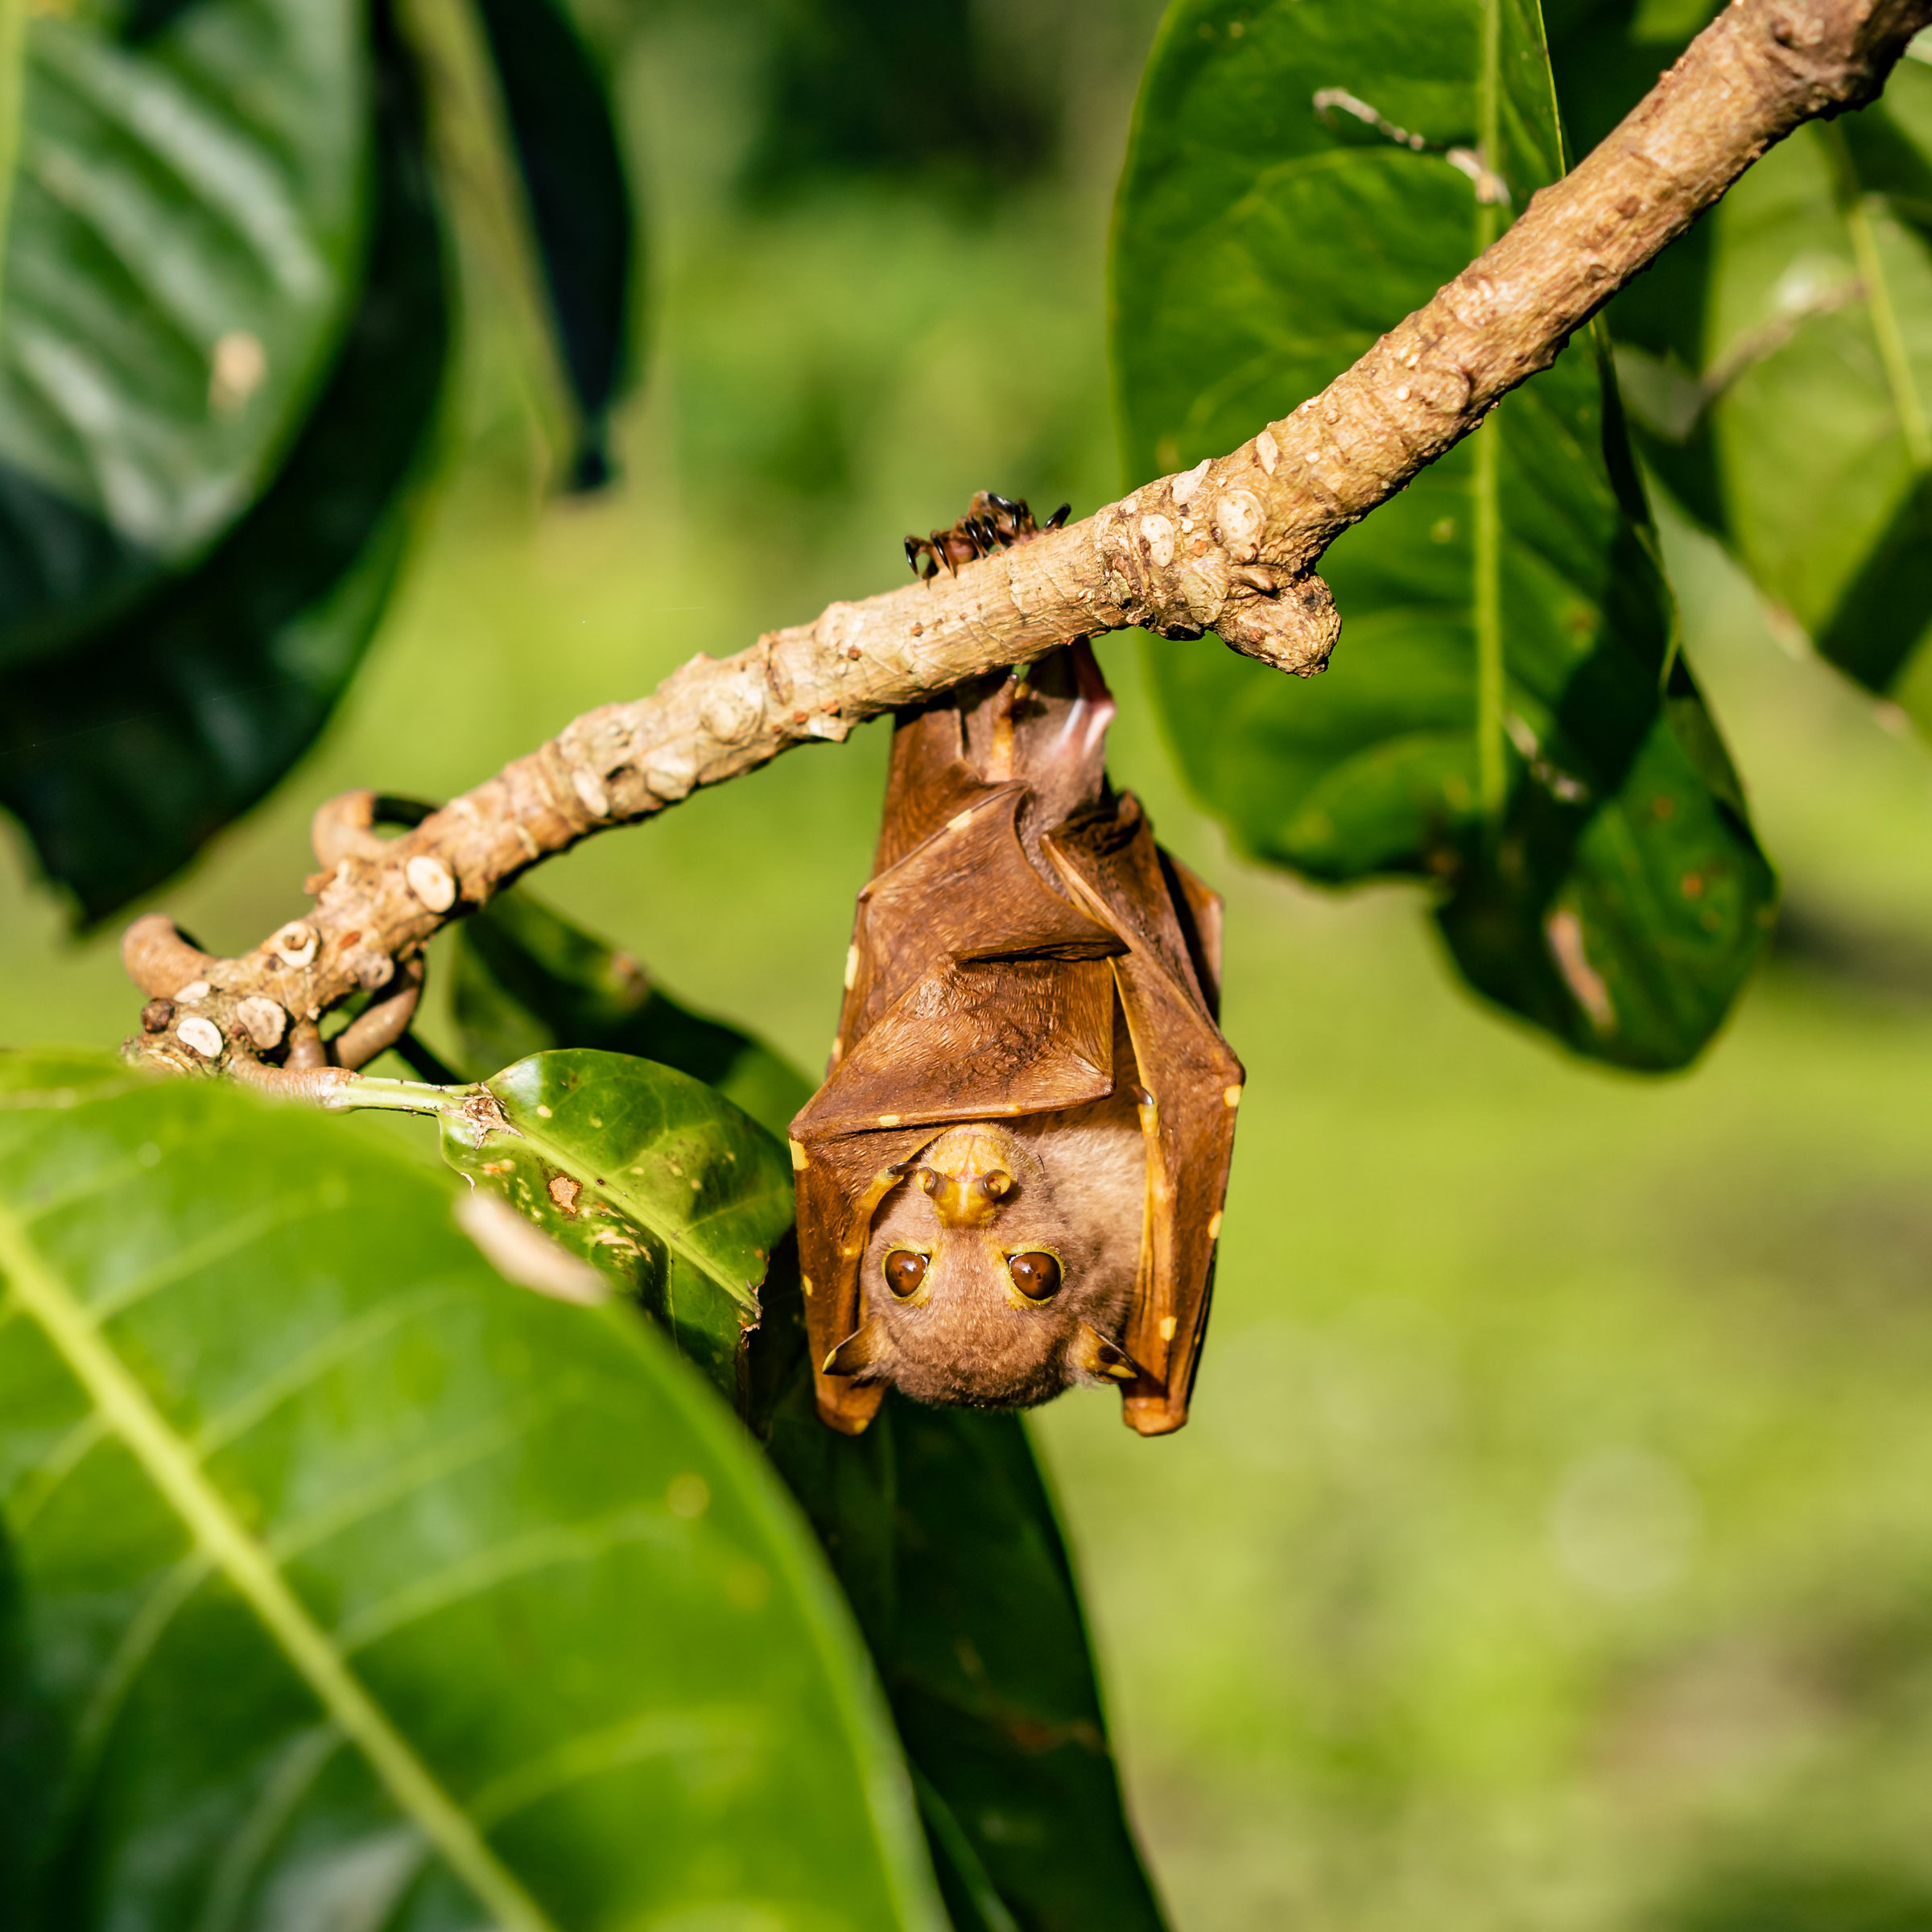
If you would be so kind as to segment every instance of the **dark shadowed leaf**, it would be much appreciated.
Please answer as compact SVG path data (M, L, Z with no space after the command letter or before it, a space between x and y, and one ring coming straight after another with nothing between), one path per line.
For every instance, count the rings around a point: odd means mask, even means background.
M789 0L770 11L774 31L767 52L762 122L747 162L747 185L766 195L782 195L826 176L873 173L898 182L923 174L965 194L984 197L1033 171L1051 147L1051 118L1013 57L1011 40L989 31L989 23L968 0Z
M1190 782L1252 854L1328 882L1408 875L1438 886L1443 934L1469 982L1583 1053L1641 1068L1682 1065L1721 1022L1757 948L1773 894L1716 733L1675 647L1674 614L1597 342L1585 336L1469 440L1335 545L1323 564L1344 615L1344 640L1327 675L1311 685L1290 682L1209 646L1158 645L1147 661ZM1116 228L1114 358L1129 463L1135 477L1173 470L1234 446L1311 395L1463 267L1561 167L1556 114L1534 6L1524 0L1183 1L1169 13L1144 84Z
M103 918L184 864L217 831L265 795L313 740L349 680L379 616L407 543L410 485L433 425L444 365L448 323L439 230L425 167L414 79L390 47L380 68L378 168L368 283L320 402L272 487L213 555L184 580L83 642L0 675L0 799L26 825L47 876L70 891L85 921Z
M1019 1417L1010 1414L925 1408L892 1396L862 1437L836 1435L818 1420L802 1351L786 1335L803 1326L774 1279L757 1352L766 1356L792 1347L791 1368L768 1418L771 1455L817 1528L871 1647L913 1769L935 1866L956 1926L1059 1932L1101 1925L1125 1932L1158 1932L1164 1922L1125 1819L1078 1596L1052 1506Z
M602 79L559 0L476 0L489 47L541 263L553 326L582 423L572 480L577 488L595 487L609 476L608 415L619 394L627 360L633 287L634 221L620 149Z
M1932 67L1909 57L1893 73L1880 100L1854 115L1802 127L1752 168L1706 218L1608 312L1629 411L1644 457L1690 513L1724 540L1765 595L1804 628L1822 654L1873 692L1895 696L1932 729ZM1579 146L1598 137L1713 10L1705 0L1660 9L1627 0L1575 7L1552 41L1565 111Z
M356 303L370 171L366 9L356 0L204 0L168 9L96 0L91 4L31 8L20 142L0 291L0 667L52 651L202 556L266 486L312 406Z
M504 1197L517 1212L642 1304L733 1402L739 1399L747 1334L760 1319L759 1292L774 1249L791 1228L794 1212L791 1168L783 1146L711 1088L673 1069L618 1053L564 1048L525 1059L476 1087L448 1088L368 1080L353 1090L352 1104L431 1113L440 1121L445 1158L476 1183Z
M55 1727L32 1769L48 1796L26 1864L7 1872L8 1923L27 1932L89 1932L114 1926L498 1926L511 1932L672 1923L864 1928L939 1924L905 1778L856 1634L795 1509L730 1415L627 1307L571 1307L508 1285L451 1224L448 1190L419 1166L370 1150L351 1124L264 1105L216 1083L139 1083L114 1065L0 1059L0 1491L27 1686Z
M659 1063L707 1082L782 1140L793 1117L811 1096L811 1087L787 1062L755 1039L685 1008L654 985L630 956L584 932L522 889L500 894L457 929L454 942L452 1001L465 1070L475 1077L554 1046L597 1047Z

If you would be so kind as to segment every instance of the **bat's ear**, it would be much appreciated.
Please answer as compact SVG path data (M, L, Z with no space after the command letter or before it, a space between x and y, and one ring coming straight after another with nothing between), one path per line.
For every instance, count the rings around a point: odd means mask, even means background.
M882 1327L876 1318L870 1318L828 1353L820 1371L829 1377L854 1377L881 1364L886 1355L886 1338Z
M1121 1382L1129 1382L1140 1378L1145 1373L1124 1348L1103 1337L1092 1326L1082 1322L1077 1331L1068 1354L1071 1365L1083 1373Z

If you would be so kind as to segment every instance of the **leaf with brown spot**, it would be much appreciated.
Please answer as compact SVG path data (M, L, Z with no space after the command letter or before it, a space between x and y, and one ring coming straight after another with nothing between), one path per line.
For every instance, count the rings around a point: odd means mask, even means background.
M438 1088L366 1079L350 1090L350 1103L397 1108L437 1116L446 1159L479 1187L487 1187L637 1300L735 1402L747 1335L758 1322L768 1257L791 1224L794 1187L784 1147L712 1088L674 1069L624 1055L580 1048L538 1054L474 1088ZM486 1094L500 1110L500 1118L473 1104Z

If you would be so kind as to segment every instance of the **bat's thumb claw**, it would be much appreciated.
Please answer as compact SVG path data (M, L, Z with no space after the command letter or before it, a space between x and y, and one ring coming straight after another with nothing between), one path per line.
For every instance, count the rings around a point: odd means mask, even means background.
M877 1321L869 1319L828 1352L821 1367L822 1374L848 1377L857 1377L882 1360L884 1337Z
M1087 1374L1121 1382L1136 1381L1144 1372L1124 1348L1104 1337L1088 1324L1082 1323L1076 1334L1070 1352L1074 1366Z
M1339 636L1341 621L1328 586L1319 576L1308 575L1271 589L1247 597L1231 596L1216 619L1215 628L1225 643L1236 651L1294 675L1306 678L1323 671Z

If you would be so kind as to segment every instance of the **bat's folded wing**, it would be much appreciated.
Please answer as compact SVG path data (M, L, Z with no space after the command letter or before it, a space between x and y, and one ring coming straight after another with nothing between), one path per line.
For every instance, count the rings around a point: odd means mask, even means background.
M1141 1275L1125 1346L1146 1373L1123 1392L1126 1419L1140 1434L1164 1434L1183 1425L1208 1313L1215 1254L1244 1073L1212 1017L1218 973L1218 902L1203 887L1178 894L1137 801L1124 796L1117 811L1071 821L1048 836L1046 848L1076 901L1117 932L1127 947L1112 964L1146 1096L1140 1111L1148 1158L1148 1199Z
M792 1123L793 1156L800 1193L800 1257L815 1368L859 1323L858 1270L873 1211L898 1178L894 1170L949 1124L1080 1106L1112 1092L1114 980L1108 959L1022 958L969 960L939 958L865 1033ZM837 1427L861 1428L877 1407L880 1391L819 1373L820 1411Z
M1122 942L1110 925L1096 920L1048 885L1025 852L1016 825L1026 787L1009 784L960 793L960 810L902 858L873 878L861 894L852 952L852 976L840 1026L840 1051L848 1051L942 958L975 961L1013 958L1091 960L1120 952Z

